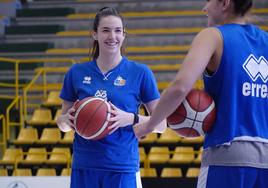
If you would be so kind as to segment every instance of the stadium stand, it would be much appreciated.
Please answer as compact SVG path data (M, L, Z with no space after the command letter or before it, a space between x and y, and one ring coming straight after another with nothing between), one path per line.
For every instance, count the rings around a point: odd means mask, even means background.
M0 59L0 115L4 114L7 120L6 131L0 130L0 135L7 131L8 135L2 150L0 164L0 176L69 176L71 171L72 142L74 138L74 131L60 133L56 126L56 117L61 113L60 108L61 102L59 95L64 74L73 63L88 61L89 51L91 41L88 28L92 25L94 13L103 6L112 6L121 11L126 19L127 29L126 50L128 58L146 64L153 70L158 82L158 87L160 91L166 88L178 70L183 59L195 34L206 26L205 14L200 11L204 3L202 0L145 0L141 2L130 0L115 0L109 1L87 0L54 1L49 0L37 0L20 7L16 4L7 16L1 13L2 5L0 0L0 35L5 34L0 39ZM168 129L162 134L151 133L139 142L140 160L141 167L140 171L144 188L177 187L184 187L191 188L195 187L201 161L203 137L192 139L180 138L172 129ZM255 5L254 13L259 17L254 21L262 28L268 31L268 5L266 0L259 0ZM194 87L204 88L201 78ZM19 104L23 102L23 110ZM142 113L146 114L146 110L142 109ZM3 95L10 97L1 97Z

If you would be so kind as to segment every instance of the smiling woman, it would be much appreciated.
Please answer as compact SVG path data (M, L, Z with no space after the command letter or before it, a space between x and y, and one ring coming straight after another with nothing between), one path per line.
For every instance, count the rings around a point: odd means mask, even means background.
M94 39L93 43L92 60L88 62L73 65L67 73L64 81L60 96L63 100L62 109L62 113L57 122L60 129L65 132L76 128L73 123L75 110L73 106L77 100L82 100L87 97L97 97L109 101L112 107L109 111L109 135L99 140L90 140L82 137L76 132L73 147L73 158L71 178L71 188L142 188L139 170L138 140L135 136L133 129L133 125L139 122L147 121L148 117L138 114L140 105L143 104L151 114L158 101L160 96L155 79L151 70L145 65L131 61L122 55L122 45L125 39L124 26L123 19L117 11L112 8L106 7L99 11L96 15L93 26L92 38ZM167 121L163 120L156 129L160 132L165 131ZM93 126L95 122L87 124Z
M92 36L94 40L92 54L93 59L101 58L103 57L99 57L99 54L101 50L105 56L106 51L112 47L120 58L121 52L122 44L125 38L124 28L125 28L122 16L115 11L117 10L106 7L103 7L96 16L94 22L93 27L93 31Z

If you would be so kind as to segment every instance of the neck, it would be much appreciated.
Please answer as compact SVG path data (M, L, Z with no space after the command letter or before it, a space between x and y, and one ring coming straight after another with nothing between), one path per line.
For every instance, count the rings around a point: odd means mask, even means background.
M244 16L242 17L238 16L240 17L236 16L229 16L228 18L227 16L227 20L226 18L224 23L229 23L242 24L246 24L246 20Z
M111 56L108 57L100 54L96 61L97 61L97 64L102 73L105 73L112 69L118 65L122 59L122 56L121 55Z

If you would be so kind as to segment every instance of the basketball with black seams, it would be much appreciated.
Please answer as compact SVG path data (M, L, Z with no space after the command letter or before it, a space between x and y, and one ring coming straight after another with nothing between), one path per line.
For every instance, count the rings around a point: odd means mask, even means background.
M74 104L75 111L74 116L75 117L74 122L76 132L82 137L89 140L99 140L103 138L109 134L110 130L108 130L108 127L114 122L110 122L106 121L110 118L111 114L110 115L109 110L112 108L110 104L105 100L100 98L92 97L88 97Z
M214 101L210 95L206 92L202 90L198 89L192 89L181 104L167 119L168 126L175 131L182 137L197 137L202 136L209 132L212 128L216 118L216 110Z

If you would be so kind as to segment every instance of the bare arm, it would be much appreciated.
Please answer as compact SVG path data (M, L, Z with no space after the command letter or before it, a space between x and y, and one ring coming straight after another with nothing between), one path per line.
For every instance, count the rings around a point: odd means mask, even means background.
M218 46L221 39L219 32L215 29L211 28L207 28L199 33L195 38L192 43L191 47L185 59L184 60L181 68L172 82L169 88L166 89L162 94L160 100L155 109L149 121L141 128L135 128L135 135L139 138L153 131L156 126L162 121L167 118L170 114L174 112L176 108L180 105L196 81L200 77L207 66L211 58L215 52Z
M134 120L134 114L132 113L126 112L120 109L115 106L111 103L111 105L113 105L113 109L110 110L110 114L111 112L114 116L115 117L111 117L108 121L114 122L110 127L109 125L109 129L112 130L110 133L111 134L115 131L120 127L124 127L133 124ZM153 110L156 106L159 100L160 99L157 99L145 104L145 106L149 113L151 114ZM162 122L157 125L154 129L154 133L155 132L161 133L165 131L166 127L166 120L163 120ZM137 115L139 116L139 122L142 123L143 123L149 120L150 116Z
M162 121L155 127L154 128L153 132L162 133L166 130L167 126L167 123L165 118L163 121ZM145 104L145 106L147 110L149 113L149 115L151 115L153 111L157 105L157 104L159 101L159 99L155 99L157 100L154 100L150 102ZM139 115L140 119L140 122L138 123L143 123L147 122L150 118L150 116L145 116Z
M67 132L74 129L74 125L73 124L70 120L74 121L74 117L71 114L75 111L72 107L74 103L75 102L71 102L64 100L62 103L62 113L57 119L57 124L60 130L64 132Z

